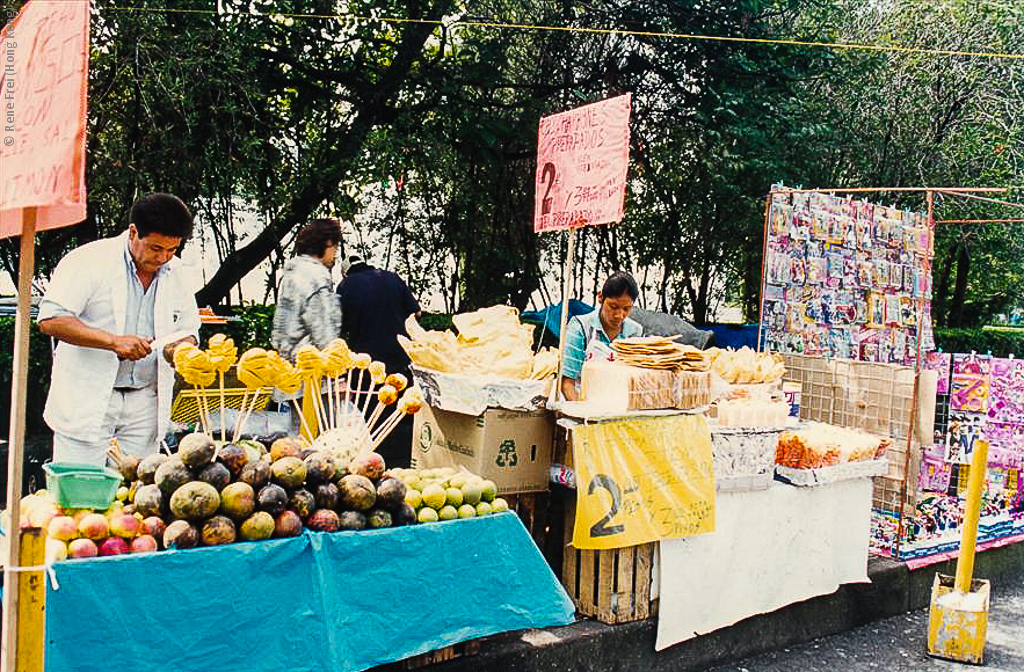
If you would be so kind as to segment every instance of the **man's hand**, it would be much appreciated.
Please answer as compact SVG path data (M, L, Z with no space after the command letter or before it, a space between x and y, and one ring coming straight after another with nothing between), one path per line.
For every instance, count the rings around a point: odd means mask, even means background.
M185 342L189 342L195 345L197 345L195 337L189 336L167 344L163 348L162 355L167 363L173 364L174 351L178 345Z
M150 341L130 334L121 336L114 335L111 350L115 352L119 359L134 361L142 359L151 353Z

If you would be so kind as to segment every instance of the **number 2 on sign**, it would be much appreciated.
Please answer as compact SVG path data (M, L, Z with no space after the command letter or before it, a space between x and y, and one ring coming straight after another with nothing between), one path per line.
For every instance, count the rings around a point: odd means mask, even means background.
M625 531L625 526L620 524L611 526L607 525L619 511L621 504L621 490L612 477L605 474L597 474L591 480L588 487L588 495L592 495L596 489L601 488L607 490L611 496L611 506L607 514L595 523L590 529L590 536L594 538L615 535Z
M547 182L547 189L542 200L542 204L541 215L549 214L551 210L552 199L549 196L555 182L556 170L553 163L547 161L543 168L541 178L542 183Z

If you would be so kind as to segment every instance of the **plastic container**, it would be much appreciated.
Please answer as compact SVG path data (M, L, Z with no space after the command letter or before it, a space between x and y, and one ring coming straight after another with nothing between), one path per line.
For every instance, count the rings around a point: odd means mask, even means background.
M115 498L116 492L122 480L121 475L113 469L91 465L65 462L43 464L46 477L47 490L58 505L68 508L80 508L107 509Z
M725 427L710 425L716 484L718 491L737 491L760 490L768 488L774 480L775 460L779 437L784 428L778 427Z

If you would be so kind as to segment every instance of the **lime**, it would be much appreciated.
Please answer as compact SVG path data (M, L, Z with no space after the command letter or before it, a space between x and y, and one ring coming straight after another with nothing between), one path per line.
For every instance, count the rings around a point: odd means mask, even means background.
M477 515L476 509L473 505L467 504L462 504L458 509L458 514L460 518L471 518Z
M474 480L466 483L461 489L464 502L470 504L475 505L481 501L482 493L482 488L479 482Z
M418 522L422 523L437 522L439 518L437 511L429 507L425 506L418 510L417 517Z
M495 483L490 480L484 480L482 484L482 492L481 499L486 502L493 502L497 494L497 488Z
M492 512L495 513L500 513L509 511L509 506L507 502L504 498L495 498L491 504Z
M493 511L491 504L484 502L479 502L476 506L476 512L478 516L490 515Z
M459 517L459 513L455 507L451 505L444 505L438 512L438 518L441 520L451 520Z
M426 486L422 492L422 501L428 506L435 509L439 509L444 506L447 500L447 494L445 489L436 484L431 484Z
M420 491L411 487L407 487L406 493L404 499L405 502L409 504L414 508L419 508L422 503L422 495Z
M464 472L455 474L448 479L450 487L460 488L464 485L467 480L467 474Z
M455 487L450 487L446 490L447 496L447 504L457 507L463 504L464 499L462 490Z

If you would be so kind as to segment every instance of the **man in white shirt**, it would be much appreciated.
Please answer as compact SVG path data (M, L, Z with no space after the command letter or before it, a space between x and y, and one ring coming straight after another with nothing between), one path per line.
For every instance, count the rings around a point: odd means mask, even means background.
M144 196L131 207L128 230L116 237L95 241L70 252L57 266L39 308L39 330L59 341L54 354L51 385L43 417L54 432L54 461L104 464L110 439L116 437L125 451L141 457L156 452L169 423L174 374L169 362L174 346L187 339L197 344L199 317L193 294L176 253L191 234L194 221L186 206L174 195L157 193ZM169 337L173 340L164 347L162 357L152 351L151 342Z

